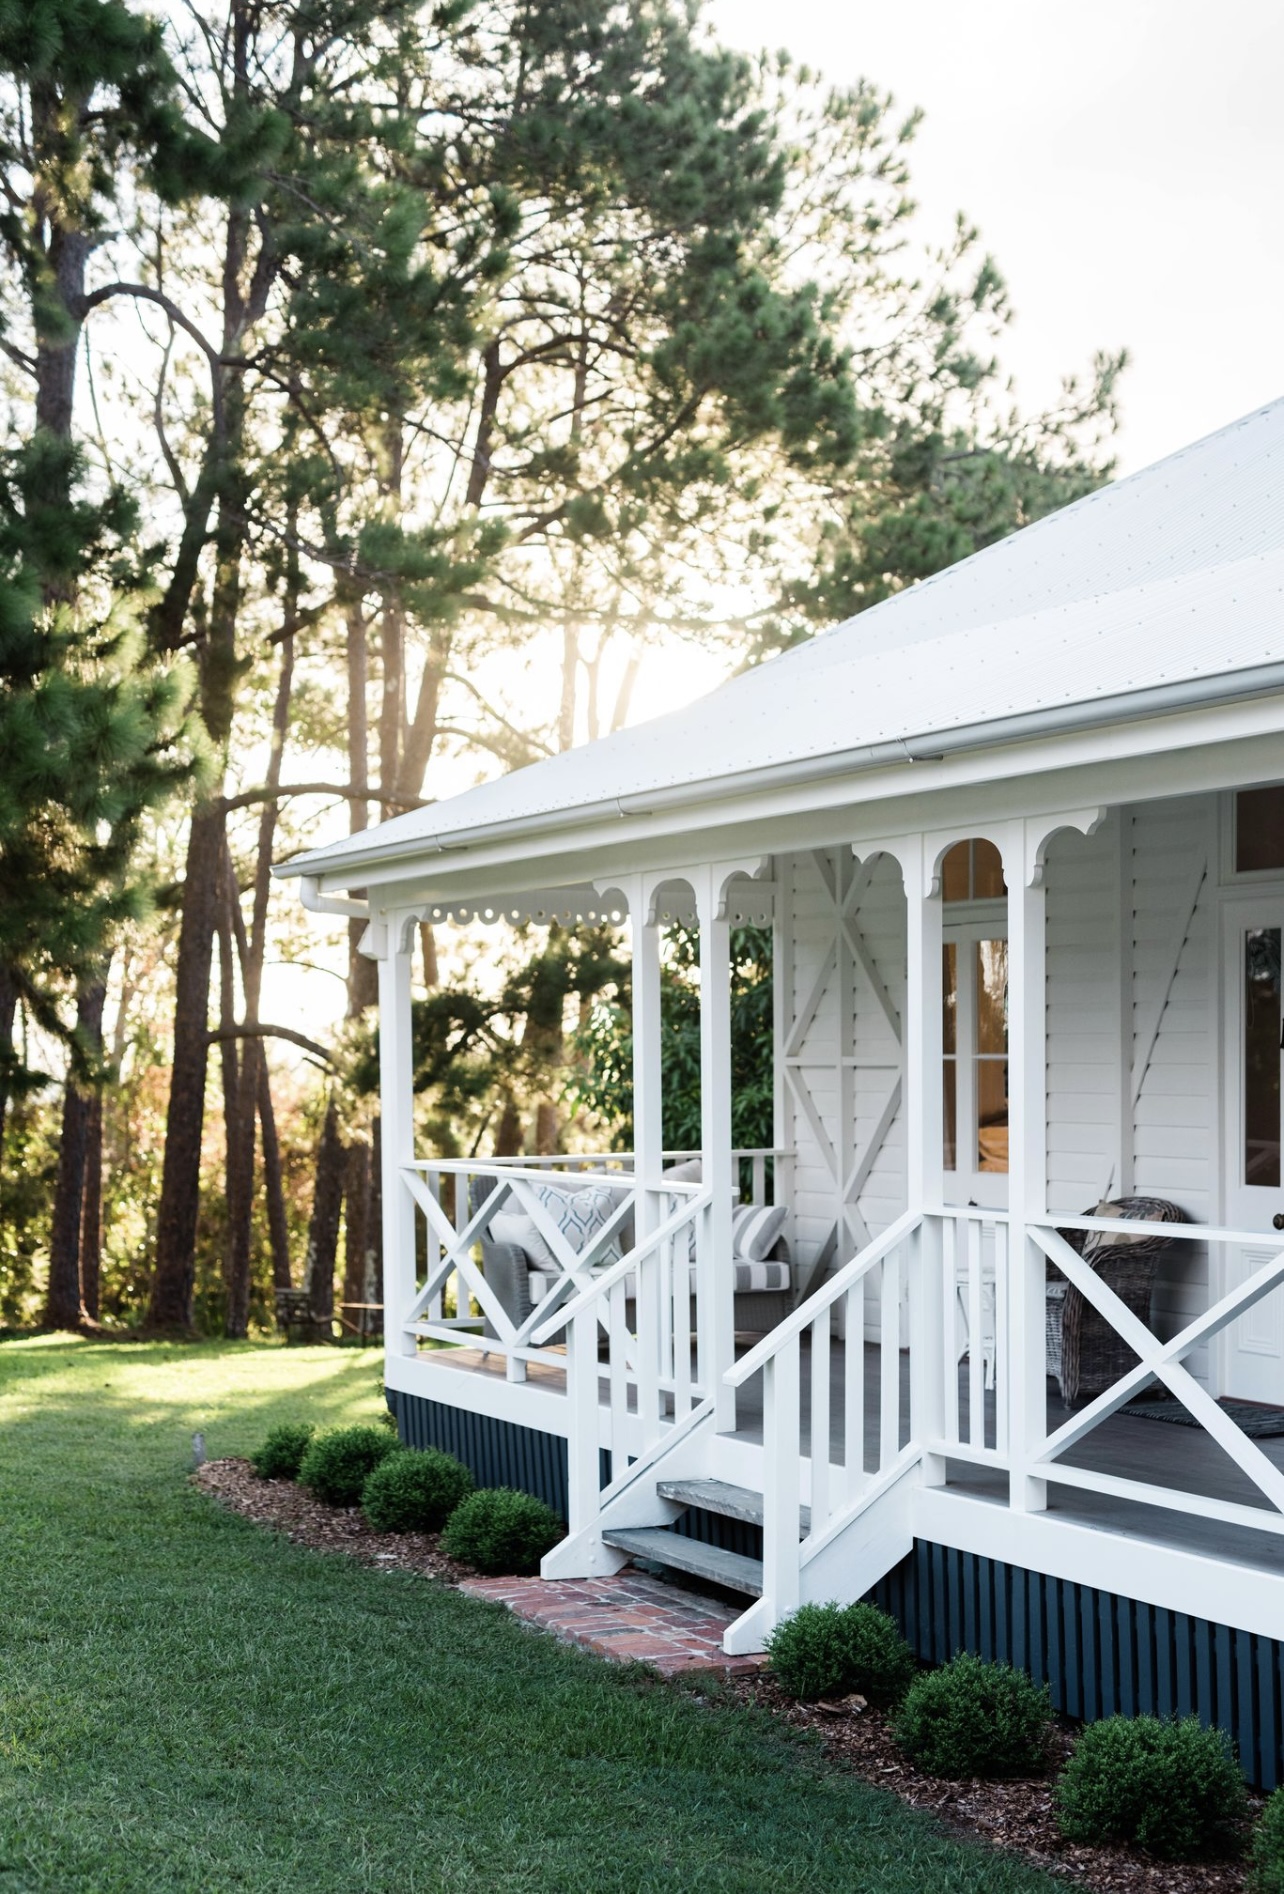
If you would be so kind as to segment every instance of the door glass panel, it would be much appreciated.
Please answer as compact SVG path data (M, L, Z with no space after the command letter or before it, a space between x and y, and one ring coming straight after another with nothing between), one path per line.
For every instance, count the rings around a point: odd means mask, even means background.
M1007 1037L1008 943L1004 940L983 940L975 944L976 1024L977 1169L982 1172L1006 1172L1008 1168L1008 1082Z
M1281 1097L1280 1058L1281 1034L1281 932L1280 928L1250 929L1245 934L1244 997L1244 1183L1250 1186L1279 1187L1281 1177L1280 1127Z
M956 1170L957 1162L957 1030L958 996L957 971L958 959L956 942L946 942L943 948L943 1101L944 1136L943 1167L948 1171Z
M1284 869L1284 784L1237 792L1235 810L1235 869L1238 874Z

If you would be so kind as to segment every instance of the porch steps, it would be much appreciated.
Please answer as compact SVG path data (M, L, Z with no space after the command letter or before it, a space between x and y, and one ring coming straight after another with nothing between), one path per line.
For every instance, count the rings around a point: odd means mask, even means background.
M761 1596L763 1581L763 1562L677 1534L664 1527L605 1529L601 1535L604 1542L631 1557L676 1570L754 1597Z
M660 1497L696 1510L712 1513L761 1527L764 1522L764 1500L761 1494L733 1484L713 1479L657 1481L656 1491ZM810 1509L806 1506L800 1506L800 1538L806 1536L810 1529Z

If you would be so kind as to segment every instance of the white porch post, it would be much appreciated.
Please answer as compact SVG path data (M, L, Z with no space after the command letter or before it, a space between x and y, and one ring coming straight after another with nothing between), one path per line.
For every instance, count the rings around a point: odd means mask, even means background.
M1045 902L1039 848L1044 837L1042 827L1022 819L1009 824L1001 848L1008 891L1009 980L1009 1327L1011 1355L1009 1401L1011 1477L1009 1502L1015 1511L1043 1511L1047 1504L1047 1482L1026 1471L1046 1432L1046 1271L1043 1253L1029 1238L1028 1225L1046 1215L1047 1169Z
M907 986L905 1027L907 1208L930 1212L941 1204L943 1192L943 1080L942 909L934 851L926 836L907 838L900 850L906 896ZM911 1409L914 1436L940 1439L945 1434L945 1298L954 1292L942 1276L940 1223L932 1218L918 1231L916 1265L911 1273L909 1294ZM921 1476L926 1485L945 1484L945 1462L938 1454L924 1457Z
M381 1101L381 1159L384 1284L385 1354L389 1358L415 1355L417 1341L405 1330L405 1312L414 1300L416 1284L414 1206L401 1178L401 1168L414 1160L413 1101L413 1058L411 1012L411 958L407 938L414 917L392 915L384 922L372 923L370 943L378 962Z
M708 1222L712 1253L712 1282L701 1287L700 1308L709 1312L700 1339L701 1361L708 1364L715 1404L715 1423L719 1431L735 1430L735 1391L724 1384L724 1373L734 1365L734 1268L732 1260L732 1210L735 1185L731 1127L730 928L726 917L724 892L731 870L715 863L691 875L699 919L701 1074L702 1182L713 1193Z
M640 1242L651 1234L659 1221L657 1196L663 1171L660 945L654 901L662 876L631 876L624 886L631 918L632 956L633 1100L635 1200L635 1238ZM652 1441L659 1429L660 1402L658 1385L660 1320L658 1272L654 1264L638 1270L637 1325L641 1369L638 1381L638 1411L643 1441Z

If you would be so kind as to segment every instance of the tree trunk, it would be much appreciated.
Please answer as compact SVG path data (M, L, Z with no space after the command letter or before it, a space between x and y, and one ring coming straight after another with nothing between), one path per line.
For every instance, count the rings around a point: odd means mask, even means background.
M218 908L221 896L225 817L220 804L199 807L193 814L189 835L176 977L173 1068L168 1108L160 1203L157 1218L156 1269L149 1302L148 1329L191 1331L203 1120L208 1058L208 999Z
M495 1155L505 1157L517 1156L523 1154L524 1132L517 1106L510 1096L504 1100L495 1141Z
M340 1133L337 1103L332 1093L328 1102L319 1150L314 1200L308 1235L305 1277L311 1317L319 1335L328 1335L333 1318L334 1300L334 1283L343 1192L343 1147Z
M264 1059L259 1065L259 1090L258 1105L262 1139L264 1180L267 1205L269 1236L273 1262L274 1289L289 1289L292 1285L288 1226L280 1151L267 1064Z
M352 1142L347 1153L345 1195L345 1257L343 1301L350 1304L365 1304L370 1298L365 1294L369 1271L371 1148L363 1139ZM361 1335L366 1335L368 1324L366 1311L362 1309L350 1316Z
M382 1208L382 1148L381 1119L377 1116L373 1122L372 1137L368 1226L369 1230L368 1265L365 1299L374 1305L383 1305L383 1231Z
M92 1089L69 1076L64 1096L61 1137L51 1226L49 1276L45 1317L48 1327L77 1329L83 1318L80 1266L82 1241L82 1222ZM87 1057L95 1061L101 1058L105 980L99 977L81 988L77 1024Z
M80 1276L82 1304L87 1317L96 1324L101 1315L102 1171L103 1133L103 1092L101 1086L95 1088L90 1098L87 1127L80 1243Z
M225 853L222 876L224 899L217 921L220 964L220 1046L225 1137L225 1196L228 1239L224 1254L225 1313L223 1330L229 1338L244 1339L248 1331L249 1268L248 1246L240 1253L232 1246L249 1186L237 1158L243 1146L242 1111L247 1092L242 1086L242 1075L258 1043L248 1040L239 1046L236 1037L233 929L230 908L230 863ZM250 1116L253 1120L255 1093L248 1094ZM250 1159L252 1167L253 1147L251 1124Z
M10 967L0 965L0 1166L3 1165L4 1142L13 1077L18 1063L13 1034L18 995L17 983Z

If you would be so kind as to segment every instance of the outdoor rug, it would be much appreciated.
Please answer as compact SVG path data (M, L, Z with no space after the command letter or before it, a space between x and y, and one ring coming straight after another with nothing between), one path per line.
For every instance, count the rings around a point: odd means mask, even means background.
M1248 1437L1260 1438L1284 1435L1284 1409L1241 1400L1223 1399L1218 1404ZM1133 1402L1120 1410L1124 1415L1194 1427L1201 1425L1180 1402L1173 1398Z

